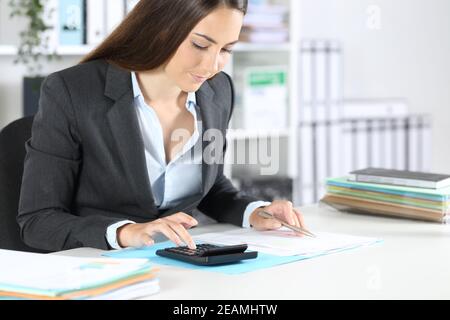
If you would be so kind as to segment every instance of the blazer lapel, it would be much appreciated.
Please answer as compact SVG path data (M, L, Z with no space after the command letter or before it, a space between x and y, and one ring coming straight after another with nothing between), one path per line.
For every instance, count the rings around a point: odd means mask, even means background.
M154 208L154 199L147 171L143 140L141 134L137 117L133 102L133 94L131 82L131 73L113 65L109 64L106 76L105 95L116 101L107 114L107 119L114 137L121 160L129 181L137 198L138 203L145 209Z

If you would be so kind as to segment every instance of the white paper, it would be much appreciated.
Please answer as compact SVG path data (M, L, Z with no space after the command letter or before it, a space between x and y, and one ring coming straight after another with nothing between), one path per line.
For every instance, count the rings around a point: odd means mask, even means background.
M340 234L321 232L314 232L316 238L306 236L300 237L290 230L285 228L277 230L260 232L253 229L241 229L220 233L211 233L194 236L195 241L223 245L247 244L250 250L278 256L311 255L326 253L330 251L345 249L377 242L378 240L374 238L355 236Z
M148 264L148 259L142 259L78 258L53 255L37 254L4 250L0 250L0 290L12 289L15 287L27 288L31 290L43 290L52 292L70 290L77 290L101 283L108 283L133 273Z
M151 279L153 280L138 283L133 285L128 286L115 290L106 293L101 295L87 298L89 300L129 300L136 299L149 296L157 293L160 291L159 280L157 279Z

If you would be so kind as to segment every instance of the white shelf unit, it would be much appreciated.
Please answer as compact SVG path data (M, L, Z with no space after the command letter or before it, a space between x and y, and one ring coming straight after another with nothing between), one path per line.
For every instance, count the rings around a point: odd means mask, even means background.
M260 52L289 52L291 47L291 43L279 44L270 44L248 43L238 43L232 51L239 53ZM95 46L85 45L79 45L75 46L59 46L56 50L57 53L62 56L72 56L85 55L95 48ZM17 54L17 48L12 45L0 45L0 56L12 56Z
M86 45L83 45L79 46L61 46L57 48L55 50L58 55L65 56L82 56L88 54L94 47ZM0 45L0 56L13 56L17 54L17 49L15 46L11 45Z
M273 137L288 137L290 133L290 132L289 128L285 129L279 129L256 131L252 130L240 129L229 129L228 133L227 134L227 138L234 140L245 139L254 139L266 137L268 136Z
M300 28L299 24L300 6L300 1L296 0L272 0L273 3L281 3L286 4L289 8L289 42L280 44L268 43L238 43L234 49L234 56L231 60L225 71L232 75L236 69L243 66L238 64L238 60L245 60L245 56L257 55L266 58L269 64L273 55L283 56L283 62L288 68L288 92L289 97L288 110L288 127L280 130L261 130L255 131L239 129L230 129L226 137L231 141L247 139L251 140L269 137L279 137L287 142L286 151L282 157L287 157L285 172L288 177L295 179L297 174L297 142L298 104L299 98L298 94L299 82L298 68L299 68L299 37ZM59 46L55 51L63 57L74 56L82 56L87 54L95 47L88 45L81 45L77 46ZM0 45L0 56L14 56L17 52L17 48L11 45ZM233 166L226 161L224 170L226 175L232 179ZM227 160L233 159L235 150L232 147L233 143L228 143ZM240 89L236 87L236 92Z
M16 54L17 52L17 48L16 48L12 45L0 45L0 56L12 56Z
M283 65L287 66L288 72L288 96L289 98L287 111L288 125L286 128L277 130L265 130L262 128L256 132L252 130L230 129L227 136L228 144L224 172L231 179L235 178L233 171L233 161L235 156L235 152L240 152L234 149L234 141L239 140L245 140L254 141L258 139L263 139L267 137L275 137L284 140L283 144L285 151L279 156L286 158L282 165L281 175L292 178L294 182L297 176L298 138L298 132L299 82L299 69L300 53L299 49L300 37L300 1L296 0L273 0L272 3L282 3L287 5L289 9L289 42L282 44L273 44L241 43L235 47L233 59L226 71L233 76L238 68L242 68L248 61L253 65L262 65L254 60L261 61L269 65L278 58L277 65L281 60ZM240 171L235 176L241 177ZM240 89L237 85L236 92ZM295 192L295 183L293 192Z

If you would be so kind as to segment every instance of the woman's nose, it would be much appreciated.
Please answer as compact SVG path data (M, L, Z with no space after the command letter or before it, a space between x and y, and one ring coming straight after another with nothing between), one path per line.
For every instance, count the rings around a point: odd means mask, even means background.
M209 75L213 75L219 72L220 70L221 61L219 60L221 59L220 54L211 53L213 54L209 55L208 54L208 58L205 58L204 65L205 70L208 70Z

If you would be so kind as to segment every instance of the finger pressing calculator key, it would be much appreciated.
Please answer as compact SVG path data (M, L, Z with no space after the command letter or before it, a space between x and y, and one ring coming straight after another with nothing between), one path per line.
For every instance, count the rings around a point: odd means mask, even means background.
M199 244L196 249L191 249L187 247L175 247L158 250L156 252L157 255L182 261L199 265L214 265L238 262L242 260L257 258L257 252L253 251L246 251L248 247L246 244L227 246L221 246L210 244Z

